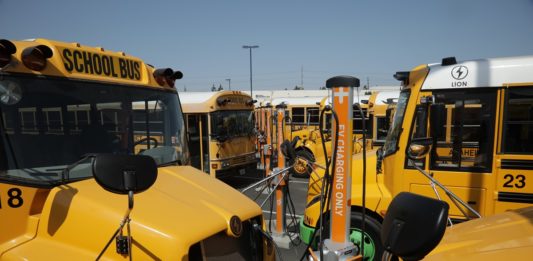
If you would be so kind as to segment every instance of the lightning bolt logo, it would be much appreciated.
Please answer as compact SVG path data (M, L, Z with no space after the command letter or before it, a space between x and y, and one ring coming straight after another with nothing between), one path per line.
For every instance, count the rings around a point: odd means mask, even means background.
M463 75L462 67L459 67L459 69L457 71L458 76L456 77L461 78L462 73Z
M457 80L461 80L465 78L468 74L468 68L464 66L457 66L452 69L452 77Z

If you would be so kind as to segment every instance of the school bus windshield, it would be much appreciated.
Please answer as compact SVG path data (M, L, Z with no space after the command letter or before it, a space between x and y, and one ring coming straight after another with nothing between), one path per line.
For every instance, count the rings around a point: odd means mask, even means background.
M85 155L99 153L128 154L142 154L152 156L158 164L175 162L184 164L188 163L188 153L181 110L176 92L153 89L53 78L41 78L10 75L3 75L0 79L0 136L0 178L12 182L39 185L51 185L91 177L91 172L88 164L72 169L66 181L62 172L65 167L81 159Z
M402 91L400 94L397 105L396 106L396 110L391 127L383 147L384 155L385 156L392 154L396 152L398 147L398 139L401 133L402 129L402 125L407 104L410 93L409 91Z
M224 139L236 137L243 136L251 135L253 131L253 111L243 111L220 111L212 112L211 115L212 134L215 139Z

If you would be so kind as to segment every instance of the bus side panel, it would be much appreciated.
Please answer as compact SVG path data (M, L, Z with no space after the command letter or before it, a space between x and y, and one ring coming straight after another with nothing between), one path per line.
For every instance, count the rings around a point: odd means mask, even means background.
M0 183L0 222L0 249L1 254L13 247L32 239L36 233L39 220L39 215L41 211L48 194L49 190L24 187L4 183ZM7 221L15 221L13 222L5 222Z

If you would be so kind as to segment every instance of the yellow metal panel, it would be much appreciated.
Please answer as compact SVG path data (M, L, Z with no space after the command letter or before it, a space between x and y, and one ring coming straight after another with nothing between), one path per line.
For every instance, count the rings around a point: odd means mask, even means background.
M477 211L483 216L485 212L485 203L487 195L486 189L476 188L458 187L452 186L446 186L451 191ZM437 199L435 192L429 184L411 184L410 192ZM449 199L443 190L439 188L437 190L441 199L447 201L450 206L449 215L453 218L462 219L466 219L462 213L456 205L452 202ZM468 213L467 209L463 207L463 211Z
M158 179L152 188L135 196L135 205L131 215L132 220L131 227L134 240L133 249L134 257L141 260L158 258L164 260L180 260L186 256L191 245L216 233L227 230L231 216L236 215L243 221L262 214L261 209L251 200L243 197L239 192L219 181L201 173L192 167L168 167L159 169ZM117 228L127 208L127 196L114 194L104 190L92 179L56 187L50 192L49 199L44 206L36 238L9 252L1 258L27 258L63 260L82 259L94 259ZM119 260L125 258L117 253L112 248L106 252L105 258Z
M533 252L533 208L530 208L505 212L500 214L466 222L448 228L441 242L424 260L529 260L528 256Z

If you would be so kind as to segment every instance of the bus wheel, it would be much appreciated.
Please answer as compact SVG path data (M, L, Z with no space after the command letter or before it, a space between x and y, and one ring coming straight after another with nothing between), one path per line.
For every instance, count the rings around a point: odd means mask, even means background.
M295 162L294 166L290 170L293 176L299 178L309 178L310 175L313 170L312 166L310 164L300 160ZM297 158L302 158L309 162L315 162L314 156L309 151L305 150L300 150L296 151L296 153Z
M364 260L380 260L383 253L383 247L381 241L381 237L380 233L381 229L381 223L373 218L367 215L365 219L365 231L364 242L365 243L361 244L362 235L361 231L362 217L362 213L358 212L352 212L351 215L350 232L349 237L350 241L360 248L362 246L364 246Z

